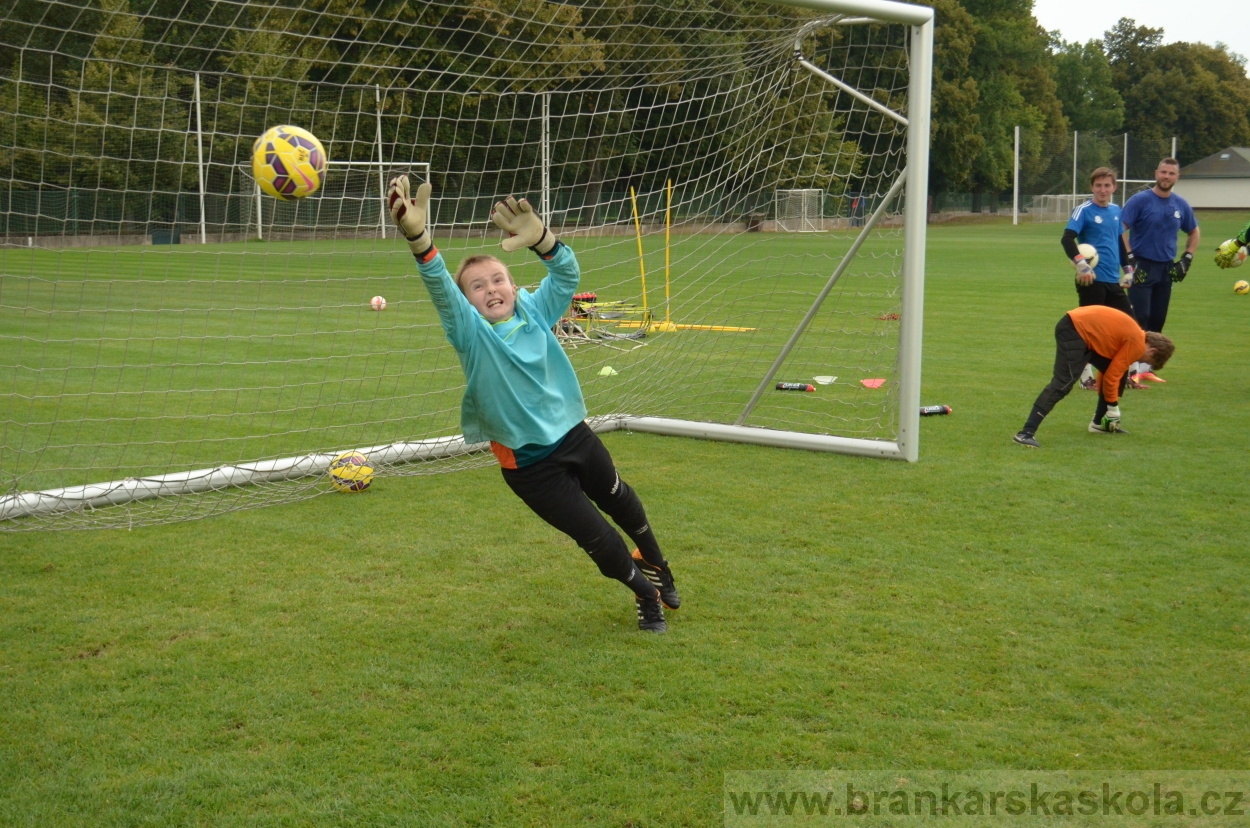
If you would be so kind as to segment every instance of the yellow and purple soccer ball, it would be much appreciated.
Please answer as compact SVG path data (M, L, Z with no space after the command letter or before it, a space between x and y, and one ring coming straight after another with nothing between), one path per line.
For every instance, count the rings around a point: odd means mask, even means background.
M336 490L346 492L358 492L366 490L371 485L375 472L368 458L363 453L356 451L350 451L339 454L331 463L328 472L331 483Z
M285 125L270 128L254 142L252 156L252 168L254 177L263 192L282 200L295 200L311 195L320 188L326 171L327 159L325 151L319 140L309 131L296 126Z
M1238 295L1245 295L1250 293L1250 283L1245 280L1238 280L1233 287L1233 292Z

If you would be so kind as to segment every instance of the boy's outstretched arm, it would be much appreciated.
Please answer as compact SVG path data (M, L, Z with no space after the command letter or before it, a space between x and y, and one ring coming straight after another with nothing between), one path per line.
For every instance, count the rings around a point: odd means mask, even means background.
M491 214L492 220L510 235L500 243L505 251L514 251L526 247L535 252L546 267L547 274L532 295L537 313L547 327L554 326L567 311L580 280L580 268L572 250L558 240L552 231L546 227L527 201L510 196L496 204Z
M420 184L412 196L408 176L402 175L392 180L388 191L387 206L395 224L407 240L408 245L417 260L418 270L430 296L448 339L457 350L467 347L470 337L469 332L477 315L476 311L456 286L435 246L427 226L432 187L428 182Z
M392 179L388 192L387 205L393 220L397 227L404 235L412 252L421 260L427 257L434 246L431 235L426 228L432 187L429 182L421 183L417 189L415 198L411 196L409 179L405 174Z

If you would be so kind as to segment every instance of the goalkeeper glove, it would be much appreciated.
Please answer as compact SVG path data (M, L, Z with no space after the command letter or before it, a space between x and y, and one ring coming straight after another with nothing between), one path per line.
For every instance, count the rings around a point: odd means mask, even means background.
M406 175L400 175L391 181L387 199L388 209L396 226L405 237L413 254L421 258L427 255L434 246L426 225L432 188L429 182L421 183L417 189L415 198L411 198L409 180Z
M512 252L524 247L528 247L539 255L545 255L553 249L557 242L556 238L537 215L527 200L523 199L519 201L510 196L496 204L491 213L491 218L497 226L509 233L509 237L502 241L501 246L507 252Z
M1095 281L1096 275L1093 269L1083 255L1079 255L1072 260L1077 272L1076 281L1079 285L1086 286L1091 284Z
M1184 280L1193 261L1193 253L1185 252L1180 259L1172 264L1169 270L1169 274L1173 282L1180 282Z
M1121 413L1117 404L1108 407L1101 421L1102 428L1108 432L1115 432L1120 430Z
M1149 274L1139 266L1135 254L1130 251L1127 254L1127 266L1132 269L1133 279L1132 284L1136 285L1145 284Z
M1238 238L1225 240L1218 248L1214 261L1222 269L1234 268L1240 266L1247 256L1247 249Z
M1135 280L1134 273L1134 268L1131 266L1125 266L1119 279L1119 285L1122 289L1127 290L1133 285Z

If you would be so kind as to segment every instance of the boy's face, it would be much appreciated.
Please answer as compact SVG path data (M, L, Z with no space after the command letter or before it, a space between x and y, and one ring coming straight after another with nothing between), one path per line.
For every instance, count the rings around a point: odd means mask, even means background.
M1095 180L1092 184L1093 199L1096 204L1104 207L1108 205L1116 188L1116 180L1108 175Z
M461 274L460 283L462 290L469 301L488 322L495 323L503 321L513 316L517 291L509 272L501 262L490 260L485 260L472 265Z

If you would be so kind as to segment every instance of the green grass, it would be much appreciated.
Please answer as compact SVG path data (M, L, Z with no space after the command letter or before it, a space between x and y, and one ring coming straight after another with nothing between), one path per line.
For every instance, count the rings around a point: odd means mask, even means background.
M1076 390L1044 423L1037 452L1009 442L1050 373L1054 323L1076 300L1059 248L1060 226L934 226L929 242L923 403L952 405L952 416L924 419L918 464L617 433L605 437L624 476L640 491L686 600L664 637L638 633L626 590L601 578L579 550L524 509L491 469L378 481L372 490L134 532L0 534L0 825L121 825L720 826L724 775L729 771L845 768L1248 769L1250 614L1246 479L1250 299L1235 296L1207 253L1244 218L1206 215L1202 256L1175 295L1167 329L1179 345L1165 385L1125 397L1126 438L1087 434L1092 396Z
M43 250L0 247L0 380L0 462L11 490L32 491L458 434L463 375L407 252L393 240ZM671 249L670 299L666 300L661 241L649 237L647 303L657 316L683 324L750 327L740 334L689 330L652 336L638 349L581 346L572 352L592 414L641 414L732 423L824 283L850 237L753 234L675 236ZM768 395L753 413L750 424L893 439L895 428L887 393L865 395L852 377L893 376L896 323L877 318L898 307L897 255L885 249L898 236L893 230L867 246L785 366L789 378L839 374L845 382L817 397ZM584 272L581 288L640 309L644 304L634 238L621 236L575 240ZM511 257L519 284L536 284L544 274L540 263L528 254ZM454 238L444 245L450 266L489 242ZM389 299L386 314L370 312L367 300L377 293ZM612 379L599 378L603 366L613 367Z

